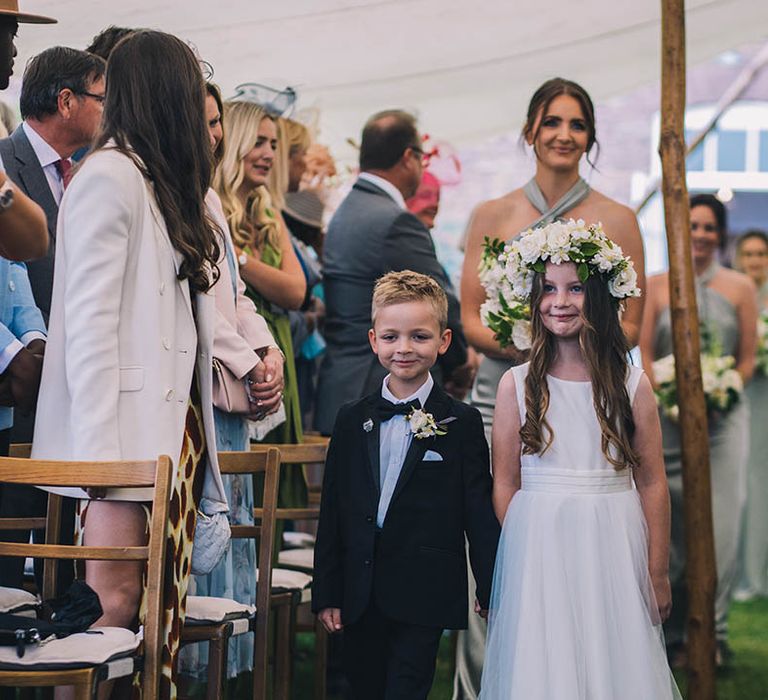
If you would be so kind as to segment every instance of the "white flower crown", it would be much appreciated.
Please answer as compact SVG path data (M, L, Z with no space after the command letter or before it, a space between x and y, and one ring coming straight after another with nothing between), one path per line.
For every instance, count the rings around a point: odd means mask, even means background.
M622 249L606 236L600 223L587 226L584 221L571 219L565 222L557 221L535 229L530 229L509 243L486 238L480 269L480 279L486 291L487 299L481 307L481 314L484 324L493 330L503 348L511 343L522 349L529 347L529 339L530 299L534 274L544 272L548 261L555 263L572 262L576 265L579 279L584 283L591 275L600 274L606 281L610 294L617 299L624 299L641 295L634 266L630 258L624 255Z

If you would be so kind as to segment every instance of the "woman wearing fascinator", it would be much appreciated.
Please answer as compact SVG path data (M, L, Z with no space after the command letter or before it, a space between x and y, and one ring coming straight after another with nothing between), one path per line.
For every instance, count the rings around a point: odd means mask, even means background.
M553 78L542 84L531 97L521 137L535 155L535 174L525 185L497 199L481 202L474 211L468 227L461 285L462 322L468 342L485 356L480 366L470 400L481 412L489 441L498 385L505 370L526 360L526 353L512 346L502 348L492 331L482 324L480 308L487 297L480 280L479 271L485 237L507 240L515 238L523 231L561 219L582 219L588 224L601 222L605 232L634 262L640 289L645 287L643 244L637 220L631 209L591 188L580 175L580 165L584 159L592 167L597 140L593 102L581 85L562 78ZM485 632L483 620L471 615L469 630L459 633L454 691L454 700L475 699L478 695L483 661ZM627 299L622 325L630 346L637 344L643 309L643 297Z

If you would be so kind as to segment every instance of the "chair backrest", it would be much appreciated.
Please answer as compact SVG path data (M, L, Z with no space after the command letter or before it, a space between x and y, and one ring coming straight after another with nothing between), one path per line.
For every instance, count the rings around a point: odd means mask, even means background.
M279 449L281 466L291 466L307 464L325 465L328 448L328 441L324 439L320 442L297 444L251 444L251 452L260 453L273 448ZM319 516L319 497L317 503L311 504L305 508L277 508L276 514L277 520L317 520ZM260 519L262 515L259 508L254 508L254 516Z
M231 525L232 538L255 538L259 543L257 562L259 573L256 602L257 608L255 639L255 664L254 673L265 673L268 666L270 605L278 492L281 463L281 456L278 449L272 448L261 451L227 452L218 452L219 467L222 474L264 475L264 486L262 494L262 501L258 509L260 513L258 525Z
M0 458L0 483L8 483L47 487L111 488L150 487L154 490L148 545L135 547L113 546L94 547L58 544L60 528L61 496L50 493L46 523L46 544L0 542L0 556L14 556L40 558L46 559L43 597L52 597L55 587L55 567L52 563L57 560L147 560L147 609L144 630L144 697L157 697L159 692L162 631L161 622L163 609L162 600L170 493L172 478L172 460L165 455L154 461L74 462L27 459L23 458ZM0 518L0 530L9 527Z

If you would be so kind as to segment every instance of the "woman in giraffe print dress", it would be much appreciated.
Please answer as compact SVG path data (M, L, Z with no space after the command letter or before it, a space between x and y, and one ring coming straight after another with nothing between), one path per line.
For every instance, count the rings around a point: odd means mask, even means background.
M163 668L159 698L176 698L175 663L184 611L197 509L209 514L228 510L216 457L212 396L212 360L215 307L211 290L221 252L213 228L206 218L204 200L211 177L209 138L204 116L205 88L200 67L188 45L173 36L155 31L140 31L121 42L111 55L107 73L108 84L101 131L92 150L71 181L61 205L56 249L54 286L47 354L44 365L33 449L34 458L99 460L152 459L165 453L177 464L170 507L171 525L167 544L168 566L165 589ZM148 489L115 489L103 492L74 490L66 495L90 498L82 535L86 545L140 545L146 541ZM85 580L98 592L105 613L97 625L131 627L138 625L142 586L142 564L135 562L88 562ZM69 689L58 689L58 698L72 697Z

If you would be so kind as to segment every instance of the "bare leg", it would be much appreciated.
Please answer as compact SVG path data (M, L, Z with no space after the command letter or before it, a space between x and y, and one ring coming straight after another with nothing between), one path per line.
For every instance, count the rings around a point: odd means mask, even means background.
M87 561L86 566L86 581L98 594L104 613L94 626L103 626L131 628L135 622L140 602L144 561ZM84 534L84 544L88 546L141 546L146 544L146 517L144 509L139 503L93 500L89 505ZM75 696L73 687L59 687L55 694L56 700L73 700ZM99 690L99 700L108 700L112 690L112 683L104 683Z

